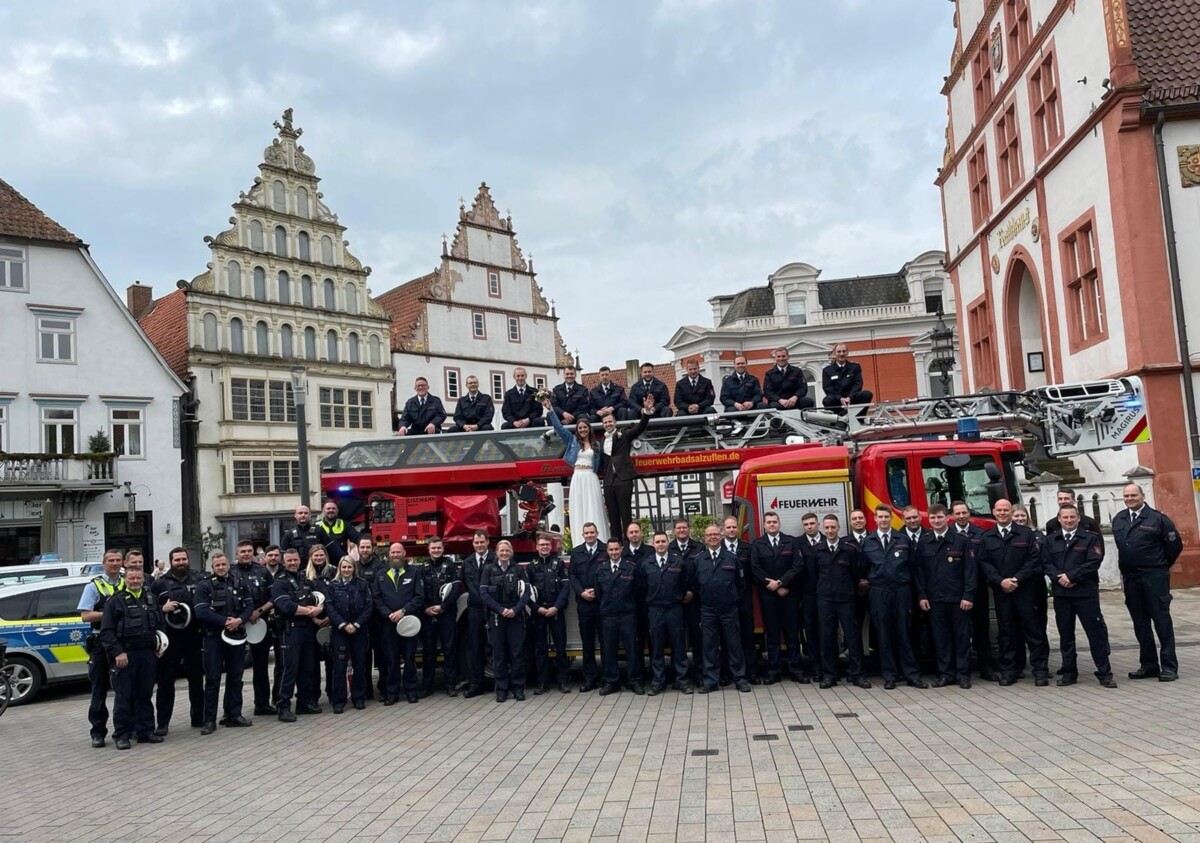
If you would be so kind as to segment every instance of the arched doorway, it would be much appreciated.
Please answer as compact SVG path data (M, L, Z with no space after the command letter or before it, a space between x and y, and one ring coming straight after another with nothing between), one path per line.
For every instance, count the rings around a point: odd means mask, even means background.
M1007 275L1004 313L1008 351L1007 357L1011 387L1017 391L1046 385L1048 363L1043 328L1043 314L1042 303L1031 265L1024 256L1014 256Z

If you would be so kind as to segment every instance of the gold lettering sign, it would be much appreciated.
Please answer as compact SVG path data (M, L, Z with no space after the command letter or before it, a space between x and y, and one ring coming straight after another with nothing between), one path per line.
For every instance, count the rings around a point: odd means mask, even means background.
M998 238L999 246L1002 248L1014 240L1025 228L1029 226L1031 219L1031 214L1030 210L1027 206L1018 214L1010 219L1001 226L998 232Z

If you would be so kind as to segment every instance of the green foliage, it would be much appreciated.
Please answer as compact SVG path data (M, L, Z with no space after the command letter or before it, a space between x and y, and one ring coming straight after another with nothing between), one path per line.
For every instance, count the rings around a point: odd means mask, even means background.
M691 516L689 520L690 534L691 538L702 542L705 529L711 524L716 524L720 527L720 521L717 517L710 515L698 515Z
M106 433L102 430L98 430L89 436L88 441L88 452L92 454L107 454L111 453L111 443Z

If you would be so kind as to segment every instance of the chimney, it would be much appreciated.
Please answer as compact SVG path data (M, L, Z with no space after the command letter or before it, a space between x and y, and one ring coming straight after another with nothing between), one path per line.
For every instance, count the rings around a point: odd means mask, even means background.
M142 285L136 281L133 285L127 286L126 297L127 308L137 321L151 309L153 302L153 293L150 287Z

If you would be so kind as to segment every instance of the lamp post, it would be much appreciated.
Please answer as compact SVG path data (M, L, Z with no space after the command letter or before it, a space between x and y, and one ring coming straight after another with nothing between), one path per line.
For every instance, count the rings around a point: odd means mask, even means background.
M933 355L930 365L931 369L940 373L941 381L944 395L952 395L952 381L951 374L955 365L954 342L954 329L945 323L943 309L940 305L937 312L937 321L930 334Z
M305 367L297 366L290 369L297 430L298 452L300 475L300 503L305 506L309 506L309 464L306 421L307 377Z

